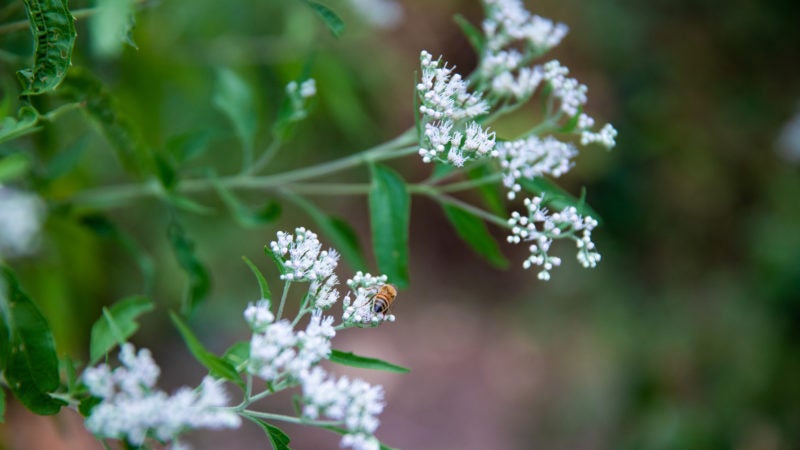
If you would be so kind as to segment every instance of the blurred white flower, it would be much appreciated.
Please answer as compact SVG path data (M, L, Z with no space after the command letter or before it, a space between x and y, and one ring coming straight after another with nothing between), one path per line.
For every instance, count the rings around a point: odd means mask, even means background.
M570 30L564 23L555 23L550 20L528 12L520 0L483 0L486 11L486 18L483 23L483 30L487 37L487 46L490 51L497 51L518 41L523 41L525 45L531 49L541 53L559 44Z
M198 389L181 388L172 396L154 389L160 371L147 349L141 349L137 354L132 344L125 343L120 352L121 367L112 370L105 364L85 370L83 380L92 394L102 400L93 408L86 420L86 427L98 437L124 439L134 445L142 445L148 436L163 441L170 441L187 429L206 428L238 428L242 420L237 414L225 408L229 400L219 382L207 376Z
M777 150L779 155L788 162L797 164L800 163L800 112L799 112L785 124L780 132L777 143Z
M42 201L34 194L0 185L0 257L14 257L28 255L36 250L39 242L41 226L45 216L45 207Z
M367 23L377 28L381 28L386 29L395 27L402 21L404 13L402 8L399 3L394 0L349 0L352 9L356 13Z
M261 299L254 304L252 303L248 304L244 312L244 316L246 321L250 326L253 331L263 331L267 326L273 322L275 318L271 310L271 302L267 299Z
M253 333L250 343L250 354L248 371L267 381L275 380L285 371L287 366L298 356L295 347L297 340L291 323L287 320L283 320L268 325L262 333Z

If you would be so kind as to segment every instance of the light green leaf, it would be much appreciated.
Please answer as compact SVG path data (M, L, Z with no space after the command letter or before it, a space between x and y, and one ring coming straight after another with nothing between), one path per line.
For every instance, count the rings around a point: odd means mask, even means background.
M252 159L255 136L259 119L255 102L256 96L248 83L239 75L230 69L220 68L217 72L217 80L213 101L214 105L230 119L243 146L243 167L247 168L251 164Z
M408 373L410 370L404 367L392 364L379 359L361 356L350 352L344 352L332 348L330 358L329 356L330 361L339 364L354 367L398 373Z
M135 24L134 13L135 0L97 0L95 7L97 12L89 19L92 48L97 55L108 57L119 55L123 43L131 44L135 49L135 45L131 39L131 31Z
M30 168L30 160L24 153L14 153L6 157L0 159L0 184L15 180L26 174Z
M242 342L237 342L227 349L223 355L223 359L224 359L231 363L234 367L238 367L249 359L250 353L250 343L247 341L240 341Z
M504 268L508 267L509 263L500 250L498 243L489 232L483 220L478 217L450 204L441 204L446 216L455 229L459 237L465 242L477 253L482 256L492 265L499 268Z
M209 370L211 375L228 380L244 388L244 384L236 370L230 362L223 358L217 356L207 350L197 338L191 330L176 313L170 311L170 316L174 324L180 333L188 348L197 361Z
M60 385L58 369L58 362L52 333L46 320L37 307L21 289L15 276L11 269L5 266L0 266L2 273L2 286L6 291L5 295L0 295L0 309L10 338L8 355L5 366L4 374L7 385L14 395L29 409L38 414L45 415L56 414L65 402L50 397L48 393L55 391Z
M17 118L7 116L0 123L0 143L6 142L31 133L35 132L39 130L38 124L40 117L39 113L32 107L28 106L22 106L19 111Z
M573 205L582 216L590 216L602 224L601 216L582 200L576 198L564 190L547 179L542 177L538 177L532 180L523 179L519 180L520 184L524 190L544 197L543 201L546 206L559 211Z
M62 82L70 65L76 34L74 19L67 6L67 0L23 0L35 43L33 67L17 71L18 76L23 88L22 95L37 95L53 90Z
M287 434L277 427L259 419L255 419L256 423L265 431L271 443L274 450L291 450L289 446L290 439Z
M177 222L173 221L169 226L167 231L168 239L178 262L181 267L187 274L189 278L189 283L182 306L183 315L190 316L196 309L206 298L210 290L210 277L206 268L197 257L194 250L194 243L189 239L181 225Z
M456 14L454 18L455 21L459 26L469 41L475 52L479 56L483 55L483 49L484 49L486 40L481 31L469 22L465 17L460 14Z
M391 282L401 288L407 287L409 283L408 266L408 252L410 201L410 197L403 179L395 172L387 167L379 165L371 165L372 184L369 194L369 206L373 248L378 266L381 273L386 275Z
M59 151L48 163L46 167L46 179L52 181L64 175L70 171L78 164L80 157L87 146L89 139L89 135L83 135L70 144L65 148Z
M104 315L95 322L92 328L90 338L90 365L94 365L117 345L123 343L138 330L139 325L136 319L143 314L154 309L154 304L147 298L140 296L134 296L119 301L108 309L104 308Z
M256 278L258 282L262 299L271 299L272 297L267 281L263 275L260 271L250 259L245 256L241 257L251 270Z
M289 198L309 215L320 228L323 234L331 240L334 248L338 250L344 259L355 270L365 270L366 264L362 256L356 233L343 221L327 215L310 202L299 196L292 196Z
M325 24L334 36L338 38L344 33L345 25L341 18L327 6L317 2L307 0L306 3L320 18Z
M205 129L186 132L172 137L168 139L165 145L165 150L176 162L181 163L200 156L208 150L210 142L218 134L212 130Z

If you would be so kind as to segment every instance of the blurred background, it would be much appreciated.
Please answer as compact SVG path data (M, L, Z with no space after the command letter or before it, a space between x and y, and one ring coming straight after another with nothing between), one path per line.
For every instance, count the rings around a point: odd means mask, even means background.
M460 242L437 205L423 198L413 198L411 226L411 288L400 293L395 308L398 322L375 329L339 333L335 347L377 357L411 368L406 376L331 368L385 385L387 404L377 436L387 445L404 449L706 449L773 450L800 448L800 124L790 125L800 108L800 3L795 0L747 1L526 0L530 11L571 26L570 35L545 58L561 60L589 89L588 113L620 130L615 150L583 149L574 169L558 182L577 196L585 185L588 202L604 219L593 235L604 259L596 270L581 269L569 243L554 250L566 261L546 283L521 268L525 250L502 245L512 264L508 270L493 269ZM315 109L270 169L276 171L333 159L390 139L413 124L413 90L420 49L442 55L466 74L476 65L475 55L451 18L458 12L477 25L482 17L480 3L472 0L402 1L403 19L391 28L375 28L342 1L325 2L344 17L348 29L335 40L302 2L174 1L141 4L133 37L139 49L127 47L117 56L101 56L86 20L79 20L75 63L98 73L152 148L162 148L172 136L201 129L213 130L209 150L198 165L213 165L223 172L236 170L239 147L227 118L211 105L217 67L230 67L250 81L258 98L259 148L265 147L285 84L309 67L319 92ZM58 215L51 215L39 254L13 262L24 285L52 323L61 353L86 360L89 328L103 306L142 290L142 277L126 249ZM246 254L275 280L273 269L261 251L277 231L312 225L309 218L287 204L279 221L257 230L239 228L213 194L197 198L220 211L212 216L182 215L186 229L213 278L212 294L191 325L211 349L219 352L248 333L240 314L259 289L240 257ZM186 283L165 238L168 212L152 200L144 200L107 212L120 229L129 234L155 261L157 311L146 316L134 343L150 347L163 370L161 385L168 389L197 384L205 373L191 358L165 314L177 307ZM76 113L9 147L30 149L45 160L69 146L85 145L79 168L47 188L52 198L65 198L86 186L126 181L102 137ZM12 401L0 429L1 449L100 448L70 412L47 418L33 417ZM261 430L246 423L239 431L193 433L186 438L196 449L269 448ZM370 241L365 197L311 199L354 226L365 249ZM338 436L308 428L284 426L296 449L338 448ZM26 30L0 35L2 49L30 55L31 38ZM431 169L412 157L393 165L411 181L423 180ZM0 76L5 95L16 92L13 66L5 57ZM527 122L524 110L497 127L499 134ZM271 411L291 411L288 396L264 403ZM351 180L366 180L366 172L347 172ZM250 201L263 203L269 196L251 192ZM12 8L5 21L22 19ZM72 0L71 10L91 6Z

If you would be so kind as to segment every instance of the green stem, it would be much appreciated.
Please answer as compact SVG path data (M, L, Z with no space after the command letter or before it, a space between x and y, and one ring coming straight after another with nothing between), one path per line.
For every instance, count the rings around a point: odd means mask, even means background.
M283 143L284 142L280 139L275 138L270 144L267 148L260 156L244 173L247 174L255 174L261 171L265 167L267 166L277 153Z
M284 287L281 299L275 320L277 321L281 318L286 299L288 295L289 288L291 284L291 281L286 281L284 285Z
M254 418L270 420L276 420L285 422L305 425L324 426L333 426L340 425L343 423L339 421L312 420L300 417L296 417L279 414L268 413L249 410L245 410L240 413L249 418Z
M438 202L448 204L456 207L470 213L502 228L510 228L506 220L491 213L455 198L447 195L440 194L434 191L425 191L424 193Z
M477 187L487 184L492 184L502 179L502 173L496 173L481 178L445 185L438 187L438 191L443 193L448 192L454 192L471 189Z

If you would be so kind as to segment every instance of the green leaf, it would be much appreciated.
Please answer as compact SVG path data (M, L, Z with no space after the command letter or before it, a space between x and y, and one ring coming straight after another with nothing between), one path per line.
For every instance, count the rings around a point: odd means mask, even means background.
M208 150L210 141L218 134L214 131L206 129L202 130L190 131L172 137L168 139L165 145L165 151L174 158L177 163L182 163L200 156Z
M0 184L15 180L26 174L30 168L30 160L24 153L14 153L4 158L0 159Z
M174 220L169 226L167 232L169 241L178 262L181 267L187 274L189 278L189 285L182 306L182 312L189 317L206 298L210 290L210 277L206 268L197 257L194 250L194 243L189 239L181 225Z
M336 433L342 435L348 434L349 432L348 430L340 427L329 425L325 425L320 427ZM399 450L385 445L381 443L380 446L380 450Z
M501 217L507 217L508 213L504 205L504 200L505 195L498 183L485 183L478 186L477 189L489 210L494 214ZM479 165L467 171L467 176L472 180L477 180L491 177L495 172L485 165Z
M39 113L33 107L27 106L22 106L18 112L18 118L9 117L5 117L0 124L0 143L12 140L39 130L38 124L40 117Z
M371 165L372 184L369 194L369 206L373 248L378 266L381 273L386 275L391 282L400 288L405 288L409 285L408 264L408 252L410 201L410 197L403 179L395 172L387 167L379 165Z
M172 205L182 210L196 214L203 215L209 215L214 213L216 209L204 205L195 201L188 197L183 196L174 192L168 192L164 198Z
M223 201L231 212L238 223L245 228L253 228L260 227L268 223L275 221L280 216L281 210L280 204L274 201L270 201L257 211L253 211L245 205L213 175L211 181Z
M130 235L122 231L112 222L107 218L99 214L93 214L80 217L80 223L100 237L116 242L124 248L136 264L141 272L143 280L145 292L149 292L153 286L155 271L154 265L151 258L138 244Z
M309 215L320 228L323 234L331 240L333 247L337 249L347 263L355 270L365 270L366 264L362 256L356 233L344 221L328 216L314 205L300 196L292 196L289 198Z
M483 51L486 41L484 36L481 31L469 22L465 17L460 14L456 14L454 17L455 22L457 23L467 38L476 53L479 57L483 55Z
M37 95L53 90L62 82L70 65L76 34L74 19L67 6L67 0L23 0L35 43L33 67L24 69L17 72L18 76L23 88L22 95Z
M271 299L272 297L267 281L263 275L260 271L250 259L245 256L241 257L251 270L255 276L258 282L262 299Z
M89 24L92 48L97 55L108 57L116 56L121 52L123 43L130 43L135 49L135 45L131 39L131 31L135 24L134 13L135 0L96 0L96 13L89 19Z
M579 214L583 216L591 216L602 225L602 220L599 214L583 201L576 198L564 190L547 179L542 177L538 177L532 180L522 179L518 180L523 189L539 196L544 196L543 203L550 208L560 211L567 207L572 206L576 207Z
M138 330L139 325L136 319L143 314L154 309L154 304L147 298L140 296L133 296L117 302L108 309L104 308L104 315L95 322L92 328L90 338L90 365L95 365L100 359L117 345L123 343Z
M580 117L584 107L580 106L578 112L566 122L564 126L561 127L558 131L561 133L569 133L573 132L576 128Z
M384 371L398 373L408 373L410 370L404 367L392 364L379 359L361 356L350 352L344 352L336 349L332 349L329 359L332 362L339 364L353 367Z
M305 3L316 13L325 24L333 35L338 38L344 33L345 25L341 18L334 12L326 6L317 2L307 0Z
M289 446L290 439L287 434L277 427L259 419L255 419L256 423L263 428L271 443L274 450L291 450Z
M0 295L0 310L5 319L3 328L7 328L10 340L8 344L9 348L4 374L9 389L26 407L37 414L45 415L56 414L65 402L50 397L48 393L53 392L60 386L57 357L52 333L46 320L37 307L21 289L12 270L5 266L1 266L3 287L6 291L5 295Z
M477 253L485 258L489 263L498 268L504 268L508 267L509 263L500 250L498 243L489 232L483 220L478 217L455 206L447 204L441 204L446 216L455 229L459 237L465 242Z
M242 387L245 386L236 370L230 362L223 358L217 356L205 349L205 348L190 329L176 313L170 311L170 316L174 324L180 333L188 348L197 361L209 370L211 375L220 378L228 380Z
M59 151L48 163L46 167L46 179L52 181L64 175L70 171L78 164L80 157L87 146L89 140L89 136L85 134L74 141L65 148Z
M6 408L5 391L4 389L0 388L0 424L5 422L5 412Z
M78 406L78 411L82 416L87 417L91 414L92 409L99 404L102 403L102 398L90 396L85 398L81 400Z
M250 343L247 341L240 341L242 342L237 342L227 349L223 355L223 359L224 359L231 363L234 367L238 367L249 359L250 351Z
M284 263L282 258L273 252L269 245L265 245L264 250L265 254L273 260L279 270L280 274L283 275L287 273L287 270Z
M440 180L448 176L457 170L456 167L449 164L445 164L437 161L435 161L433 171L429 181L434 182Z
M141 133L134 123L122 112L109 92L100 80L87 70L76 67L71 70L60 91L65 98L73 101L85 103L84 111L100 128L104 136L111 144L123 167L129 172L140 176L154 172L154 163L150 148L145 143Z
M213 102L216 107L230 119L243 146L243 167L247 169L252 161L252 158L255 136L259 119L255 102L256 97L252 89L242 77L229 69L222 68L217 70L217 80Z

